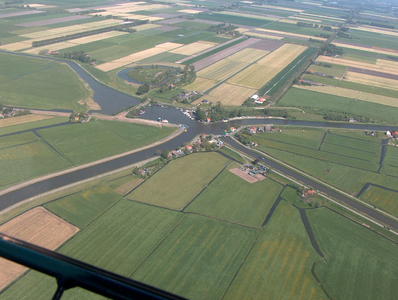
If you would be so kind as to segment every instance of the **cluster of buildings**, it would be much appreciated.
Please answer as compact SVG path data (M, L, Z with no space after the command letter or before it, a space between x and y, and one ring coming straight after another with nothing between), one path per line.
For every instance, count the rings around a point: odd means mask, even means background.
M391 132L389 131L387 131L386 134L387 138L398 138L398 130L395 130Z
M258 167L256 167L250 164L246 164L241 166L240 165L239 169L247 173L248 175L253 176L257 174L259 174L265 176L267 175L267 167L266 167L262 165L258 165Z
M263 104L267 102L267 98L269 98L269 96L265 96L261 97L257 94L253 94L255 95L251 96L251 99L254 100L253 103L258 104Z
M246 127L245 129L247 133L253 135L257 133L266 132L282 132L282 130L278 128L274 128L273 126L269 125L265 126L258 126Z
M12 108L8 108L4 107L3 110L0 110L0 118L6 118L13 117L15 115L16 111Z

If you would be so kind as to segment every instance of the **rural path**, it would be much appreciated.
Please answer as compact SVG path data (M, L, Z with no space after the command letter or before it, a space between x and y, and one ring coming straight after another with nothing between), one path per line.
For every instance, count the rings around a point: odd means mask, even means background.
M320 195L324 198L362 217L379 226L384 227L384 223L398 231L398 222L396 222L396 217L390 215L380 210L375 211L375 209L370 205L356 198L349 194L339 190L334 187L327 184L318 179L311 176L283 162L278 160L263 152L243 145L231 137L231 140L233 147L246 154L250 158L255 157L260 153L265 159L266 163L272 167L274 172L302 186L304 184L311 186L317 190L321 191ZM390 231L397 235L398 235L397 231ZM348 205L340 203L343 202Z
M10 187L0 191L0 196L19 189L30 185L39 182L62 175L67 174L72 172L90 167L96 165L109 161L125 156L145 150L159 145L168 141L176 137L186 130L184 127L181 127L172 134L165 138L146 146L145 146L132 150L115 155L108 157L89 163L71 168L61 171L43 176L32 179L16 185Z

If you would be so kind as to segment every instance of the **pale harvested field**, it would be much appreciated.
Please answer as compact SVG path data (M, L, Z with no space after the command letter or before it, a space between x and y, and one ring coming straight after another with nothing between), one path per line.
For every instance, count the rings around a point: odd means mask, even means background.
M327 19L339 21L345 21L345 19L334 17L327 16L321 15L312 14L306 13L300 13L299 15L314 17L316 18Z
M323 93L349 98L361 100L365 101L394 107L398 107L398 98L387 97L369 93L353 90L342 88L330 86L304 86L298 85L294 87L302 89Z
M220 14L235 16L250 18L254 19L269 20L274 21L279 19L280 18L268 17L263 16L259 15L249 14L244 13L232 12L223 11L221 12L217 12Z
M2 128L15 125L28 123L41 120L54 118L52 117L54 116L37 115L31 114L28 115L10 118L0 119L0 128Z
M236 29L236 31L240 32L238 33L243 33L248 31L251 29L245 28L240 28L242 27Z
M345 59L329 57L330 56L318 56L317 61L331 63L352 67L369 70L387 73L391 74L398 75L398 71L395 66L383 66L372 64L354 61Z
M250 183L258 182L257 181L257 179L255 177L251 176L247 173L243 171L238 168L234 168L229 170L230 172L236 175Z
M215 46L218 43L203 43L200 41L196 42L194 42L190 44L177 48L169 52L171 52L172 53L186 55L192 55L199 52Z
M28 48L32 47L31 46L31 42L26 43L22 42L15 42L17 43L12 43L0 46L0 49L11 51L16 51Z
M290 24L297 24L298 20L288 19L282 19L278 21L278 22Z
M122 35L128 34L130 33L118 31L108 31L110 32L105 32L93 35L75 39L68 41L75 44L84 44L105 39L114 37Z
M49 212L42 207L38 207L30 210L0 226L0 232L8 235L37 245L51 250L55 250L63 243L77 232L78 232L78 228L75 227ZM7 260L0 258L0 291L28 269L27 268Z
M42 50L49 50L53 51L65 49L70 47L77 46L77 44L73 43L70 41L66 42L61 42L47 45L39 47L36 47L23 51L25 53L34 54L38 55Z
M178 12L186 13L191 14L196 14L202 12L200 11L189 9L184 9L182 10L178 10Z
M215 63L204 69L200 70L197 74L198 76L219 81L225 80L226 79L234 74L238 72L248 65L248 63L246 63L236 62L228 59L224 59L220 61Z
M269 53L270 52L265 50L255 49L246 48L242 50L234 54L233 54L226 58L226 59L238 62L248 63L252 63L257 60L263 57Z
M378 87L395 90L398 90L398 80L391 79L382 77L353 72L348 71L345 76L345 80L348 81L357 83L367 85Z
M384 67L394 67L398 69L398 62L390 61L389 60L377 59L376 64L377 66Z
M149 29L153 29L161 26L163 25L151 24L142 24L144 25L139 25L133 28L137 30L137 32Z
M122 185L115 189L115 192L121 195L125 195L126 194L136 187L144 181L142 178L137 178Z
M290 19L303 21L317 23L322 23L322 21L321 20L306 18L299 17L293 16L289 16L291 17L287 17Z
M376 16L377 17L386 18L396 20L398 20L398 18L386 16L374 14L366 13L362 13L361 11L360 15Z
M184 89L196 91L200 92L204 92L206 91L217 84L217 82L213 80L208 79L199 77L196 77L195 81L192 83L186 86L184 86Z
M398 36L398 32L387 30L385 30L377 28L369 27L365 25L364 26L352 27L350 28L362 31L377 33L381 34L394 36Z
M259 89L280 72L284 68L308 47L290 44L285 44L280 47L255 63L228 80L228 82L239 85L252 88Z
M95 67L102 71L107 72L112 70L129 64L138 61L152 56L157 54L165 52L183 45L179 44L170 42L166 42L155 46L155 47L138 52L132 54L115 60L113 61L98 65Z
M278 36L263 34L258 33L254 32L247 32L244 34L250 37L255 37L265 39L281 40L285 37L281 36Z
M288 11L297 12L303 12L304 10L288 8L275 6L269 5L254 5L252 6L257 6L267 8L278 10Z
M391 53L391 51L384 50L380 49L367 47L359 46L349 44L334 42L332 43L339 47L343 47L353 49L370 52L373 53L385 54L390 55Z
M226 83L224 83L213 90L207 95L206 95L199 100L207 99L213 103L220 101L222 105L227 106L241 106L244 102L246 100L254 94L257 90L239 86Z
M298 37L307 38L307 39L311 38L315 38L314 36L305 35L288 32L281 31L275 30L266 29L262 28L257 28L254 30L259 31L264 31L266 33L273 33L285 35ZM326 38L316 37L317 38L315 39L322 40L326 40Z

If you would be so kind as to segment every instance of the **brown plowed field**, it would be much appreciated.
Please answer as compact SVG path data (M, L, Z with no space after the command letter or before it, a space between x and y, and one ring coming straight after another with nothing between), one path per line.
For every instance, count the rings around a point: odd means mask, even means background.
M56 249L68 239L76 233L79 229L75 227L41 207L37 207L26 212L7 222L0 226L0 232L18 239L52 250ZM0 291L28 269L27 268L18 264L12 262L6 259L0 258Z

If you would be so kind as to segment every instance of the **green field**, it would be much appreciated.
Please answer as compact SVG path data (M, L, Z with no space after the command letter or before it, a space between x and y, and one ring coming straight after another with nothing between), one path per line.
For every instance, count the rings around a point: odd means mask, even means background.
M309 299L328 299L319 286L317 282L311 273L311 268L313 263L321 259L314 250L311 244L301 220L299 213L295 208L284 201L281 201L270 220L265 227L260 233L259 237L224 297L224 299Z
M367 135L365 131L361 131L349 129L343 130L345 129L329 129L328 131L332 134L340 136L344 136L367 141L376 143L380 143L379 139L378 141L378 136L383 133L375 131L376 135L376 136Z
M345 73L348 67L339 65L331 64L332 67L331 68L313 64L309 67L309 69L315 71L313 72L318 72L334 76L335 77L341 78Z
M225 169L184 211L196 213L236 223L258 228L260 229L271 207L282 190L282 186L274 181L268 179L254 183L250 183ZM228 169L239 166L235 164Z
M179 210L183 208L227 165L228 159L216 153L196 153L176 160L169 163L161 170L127 196L128 199L155 205Z
M384 158L383 163L384 164L392 165L393 166L398 167L398 148L394 147L391 146L390 148L388 145L387 149L386 154Z
M120 153L147 145L152 143L171 134L176 129L169 127L160 128L153 126L139 125L131 123L97 120L98 121L92 122L39 130L38 133L60 153L74 165L85 163Z
M126 200L122 200L78 234L60 248L59 252L68 256L121 275L129 277L173 229L182 219L183 215L172 211L153 207ZM1 294L1 299L51 299L54 292L55 282L53 278L41 276L34 272L29 272L11 287ZM85 291L72 289L68 293L71 299L93 299L88 297Z
M138 81L142 83L152 83L152 82L157 76L161 76L165 71L169 70L169 68L158 66L160 67L153 66L152 67L146 68L137 68L133 69L128 72L128 76L134 80Z
M44 205L45 208L76 226L80 228L84 228L122 197L111 190L111 189L105 186L98 186L93 188L55 200Z
M360 45L365 45L383 48L394 49L398 49L398 41L394 36L377 33L363 31L357 30L351 28L347 33L354 39L338 38L335 40L340 41L354 42Z
M203 32L197 33L196 34L189 36L180 38L175 42L183 44L188 44L202 40L206 41L210 41L217 42L217 43L226 41L229 39L219 38L212 32L208 32L207 31ZM217 41L217 39L221 39L221 41ZM210 25L206 24L204 25L208 26ZM213 38L214 40L214 41L212 40Z
M83 82L69 66L48 60L24 57L0 53L0 85L2 104L7 105L25 108L45 109L49 110L54 109L79 110L82 111L86 108L76 102L83 100L91 97L91 93L87 88Z
M251 247L257 235L257 231L248 228L195 215L188 215L183 221L135 272L131 278L177 294L190 299L220 299L227 288Z
M349 148L355 149L359 151L364 151L374 153L380 153L381 147L380 142L378 141L372 141L374 142L367 141L360 139L355 138L357 137L347 137L338 135L328 134L327 134L325 138L324 142L329 143L336 145L340 145Z
M398 201L397 203L398 195L398 191L394 191L385 189L375 186L371 185L366 190L359 198L383 210L392 212L394 215L398 215Z
M3 187L46 174L54 172L71 166L70 163L63 158L32 133L28 132L4 137L0 137L0 170L8 170L5 172L0 172L0 186Z
M383 237L325 208L309 210L307 214L318 242L320 246L327 258L325 263L317 263L315 266L315 273L332 299L395 299L398 292L398 286L395 281L398 275L397 245Z
M174 23L173 26L184 27L197 29L206 30L212 25L208 24L192 21L182 21L184 22Z
M325 113L327 111L332 111L341 113L345 113L356 116L361 116L371 118L381 122L392 123L398 123L398 109L393 107L364 101L347 98L299 89L294 87L290 89L278 103L281 106L308 108L317 110L321 113Z
M211 15L207 14L202 14L196 15L196 19L201 19L215 21L227 23L230 23L242 25L259 27L269 23L272 21L267 20L257 19L248 17L240 16L236 16L217 13L212 13Z
M377 172L379 166L378 161L375 157L380 154L375 152L373 153L365 152L360 154L367 159L365 160L355 156L356 153L361 152L358 150L354 151L346 146L342 140L340 147L333 147L335 144L329 147L325 146L326 150L322 147L320 150L307 147L308 146L299 146L287 140L280 142L266 138L268 134L264 134L258 134L251 138L252 141L259 144L258 149L266 152L270 149L276 149L317 159L323 161L327 161L353 167L365 170ZM271 138L278 133L271 134ZM343 137L337 137L344 139L350 139ZM364 141L358 140L360 142L369 143ZM330 140L334 140L334 135ZM303 136L306 135L304 131ZM337 150L333 148L338 148ZM375 144L376 148L377 144ZM380 145L379 150L380 152Z

